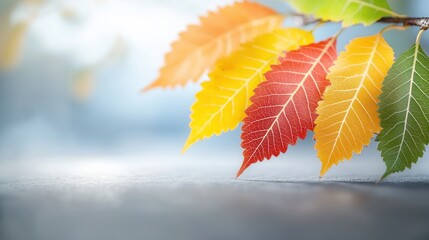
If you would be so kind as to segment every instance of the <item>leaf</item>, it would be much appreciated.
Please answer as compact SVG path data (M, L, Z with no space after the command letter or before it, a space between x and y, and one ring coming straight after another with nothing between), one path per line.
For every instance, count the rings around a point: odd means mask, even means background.
M316 141L315 148L318 152L318 156L322 162L321 176L323 176L333 164L337 164L344 159L351 159L353 152L358 154L362 151L363 147L369 145L371 139L374 133L378 133L381 129L378 114L378 98L381 92L382 82L393 63L394 59L394 53L392 49L384 39L381 32L373 36L354 39L346 47L346 51L341 53L327 77L331 81L331 86L327 87L322 100L319 104L317 111L318 116L315 122L316 126L314 131Z
M249 41L262 34L271 32L282 25L283 16L271 9L257 3L246 2L238 2L233 5L221 8L216 12L211 12L206 16L201 18L201 23L198 25L190 25L185 32L181 33L179 40L172 44L172 50L165 56L165 64L160 71L159 77L145 89L147 90L157 87L171 87L182 86L190 81L197 82L205 70L212 68L216 60L227 56L237 49L241 44Z
M73 89L73 94L75 98L81 101L88 99L91 94L92 91L94 86L94 77L96 70L95 68L88 68L83 70L82 70L75 74L74 84Z
M15 25L8 27L8 31L6 35L1 37L0 42L0 69L4 69L7 70L13 68L18 62L21 55L22 47L28 29L29 23L27 22L22 22Z
M379 142L378 148L380 151L387 168L383 176L383 179L392 173L402 171L406 168L411 168L412 163L416 163L419 157L422 157L426 146L429 142L429 58L421 47L418 42L399 57L390 70L384 82L380 99L379 108L382 130L378 138Z
M197 100L192 107L191 121L190 125L191 131L184 148L184 152L191 145L198 140L209 137L215 134L219 135L223 132L235 129L245 116L244 110L250 105L249 98L254 95L253 91L260 82L264 80L263 74L270 69L270 65L278 63L279 55L283 52L297 49L301 45L305 45L314 42L312 33L307 31L293 28L287 29L279 29L272 32L259 36L253 41L244 45L240 51L235 52L227 58L219 61L216 65L215 70L209 74L210 80L202 83L202 89L196 96Z
M267 159L285 152L290 144L295 145L298 138L304 139L308 130L314 129L315 110L322 94L329 82L326 78L327 70L333 63L336 58L336 37L321 42L304 46L297 50L287 53L285 58L281 60L281 64L272 66L272 71L265 74L267 80L261 83L255 90L255 95L251 98L252 104L246 111L247 116L244 120L242 139L243 154L244 158L243 163L237 174L237 177L241 175L243 171L253 163Z
M84 101L88 99L94 90L96 86L96 77L97 73L103 69L107 65L111 64L119 59L124 56L127 50L125 43L122 37L118 36L113 44L103 57L99 59L91 65L79 70L74 74L73 84L73 95L76 99L80 101Z
M363 24L367 26L372 24L381 18L387 16L394 16L399 17L400 15L393 12L386 1L387 0L320 0L316 1L312 0L288 0L294 8L303 13L308 14L312 14L316 17L326 21L343 21L343 26L345 27L356 24Z
M1 1L0 6L0 70L10 70L18 64L20 60L24 44L29 28L36 18L41 7L45 0L28 0L24 1ZM18 8L20 13L19 22L12 21L15 17Z

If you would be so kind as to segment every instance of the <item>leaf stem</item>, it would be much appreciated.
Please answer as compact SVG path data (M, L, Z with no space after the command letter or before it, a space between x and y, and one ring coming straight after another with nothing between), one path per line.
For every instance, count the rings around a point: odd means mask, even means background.
M344 28L344 27L340 29L333 37L333 38L337 39L340 34L345 30L348 28Z
M388 26L383 28L380 32L380 34L383 34L388 31L391 30L395 29L396 30L403 31L409 28L409 26L402 26L394 25L390 25Z
M320 27L324 25L326 23L323 21L319 21L321 22L317 22L310 30L312 32L313 32L319 28Z
M416 40L416 46L418 49L418 45L419 46L422 35L425 30L426 29L421 29L418 34Z

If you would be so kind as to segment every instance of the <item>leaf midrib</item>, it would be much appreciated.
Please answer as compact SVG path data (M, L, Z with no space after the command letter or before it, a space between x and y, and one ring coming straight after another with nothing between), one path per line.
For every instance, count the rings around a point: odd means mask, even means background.
M275 124L286 108L297 92L303 85L304 83L311 74L315 67L319 64L321 64L320 61L324 55L325 55L336 39L336 37L333 37L328 43L322 51L317 59L315 59L313 64L309 71L305 74L301 81L297 86L293 93L291 94L289 99L288 100L283 106L281 110L278 114L275 119L271 125L267 130L264 136L262 137L260 142L253 152L252 154L242 166L246 166L250 161L259 148L265 140L268 135L268 134L273 128Z
M365 6L372 8L381 12L387 13L388 14L392 16L398 17L402 15L400 15L390 10L388 10L384 8L377 6L378 5L368 3L361 0L348 0L349 4L350 2L354 2L362 5Z
M412 94L413 87L414 83L414 79L415 69L418 57L419 43L420 42L417 42L415 48L413 63L411 70L412 70L411 76L410 79L410 88L409 92L405 118L404 123L404 129L402 134L401 141L394 163L391 166L389 170L390 172L393 169L399 159L400 154L402 150L402 147L404 142L408 124L408 117L410 113L410 105Z
M280 19L281 15L277 13L273 13L272 15L267 16L250 21L240 25L236 27L229 31L227 31L200 46L197 46L190 54L183 58L177 60L171 63L173 65L177 64L176 63L185 61L186 59L190 59L194 56L198 54L200 54L206 49L214 45L214 46L218 46L221 41L221 39L226 39L230 38L230 36L243 31L252 27L264 25L264 22L269 22L271 21L267 19L275 18L279 17ZM225 52L231 52L230 48L229 50ZM221 50L215 49L219 52ZM230 42L232 40L230 40L226 42ZM228 46L231 44L227 44Z
M380 34L377 38L376 42L372 51L366 67L364 72L362 75L360 83L358 87L354 96L353 97L344 117L339 130L333 146L331 150L330 154L328 158L328 163L331 163L331 159L333 152L336 147L337 142L340 137L342 129L347 118L350 110L353 106L356 99L364 84L366 76L367 76L373 60L374 58L380 43L381 38Z
M251 81L259 74L263 82L262 70L268 65L270 65L274 63L274 62L278 57L278 55L283 51L279 49L278 54L277 54L268 60L264 61L262 63L260 68L253 73L250 77L245 80L242 81L246 82L236 91L234 93L217 111L213 113L209 119L205 121L205 122L198 132L194 135L198 136L202 133L201 132L205 130L207 126L214 118L216 116L223 111L226 106L232 101L233 101L237 94L243 90L243 88L247 88L249 84L250 80ZM292 45L295 43L299 43L304 39L306 38L306 35L302 35L301 38L300 38L293 43L290 44ZM281 36L277 36L277 37L281 38ZM248 99L247 95L245 99ZM247 103L246 106L247 108Z

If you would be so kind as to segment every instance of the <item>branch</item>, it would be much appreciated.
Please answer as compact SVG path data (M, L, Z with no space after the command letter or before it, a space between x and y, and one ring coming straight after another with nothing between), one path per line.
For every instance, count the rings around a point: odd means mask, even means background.
M394 23L398 24L401 23L405 26L417 26L424 30L428 30L429 28L429 17L418 17L420 18L414 17L384 17L379 20L376 22L385 23Z
M419 27L424 30L428 30L429 28L429 17L383 17L376 22L381 23L386 23L403 24L403 26L415 26ZM323 22L322 21L321 19L316 19L310 16L304 14L294 13L290 13L289 16L297 17L301 18L302 22L302 24L306 25L319 22Z

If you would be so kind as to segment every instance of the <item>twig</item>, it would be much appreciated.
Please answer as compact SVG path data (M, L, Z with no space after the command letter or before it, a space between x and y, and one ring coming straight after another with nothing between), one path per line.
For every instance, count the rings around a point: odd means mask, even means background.
M429 17L403 17L405 18L399 17L384 17L379 20L378 21L378 22L383 23L397 23L397 24L401 23L405 26L417 26L424 30L425 30L429 29Z
M386 23L403 24L403 26L415 26L419 27L424 30L428 30L429 28L429 17L383 17L376 22L381 23ZM317 19L307 15L296 13L289 13L288 16L297 17L301 18L303 26L304 25L306 25L319 22L323 22L322 21L321 19Z

